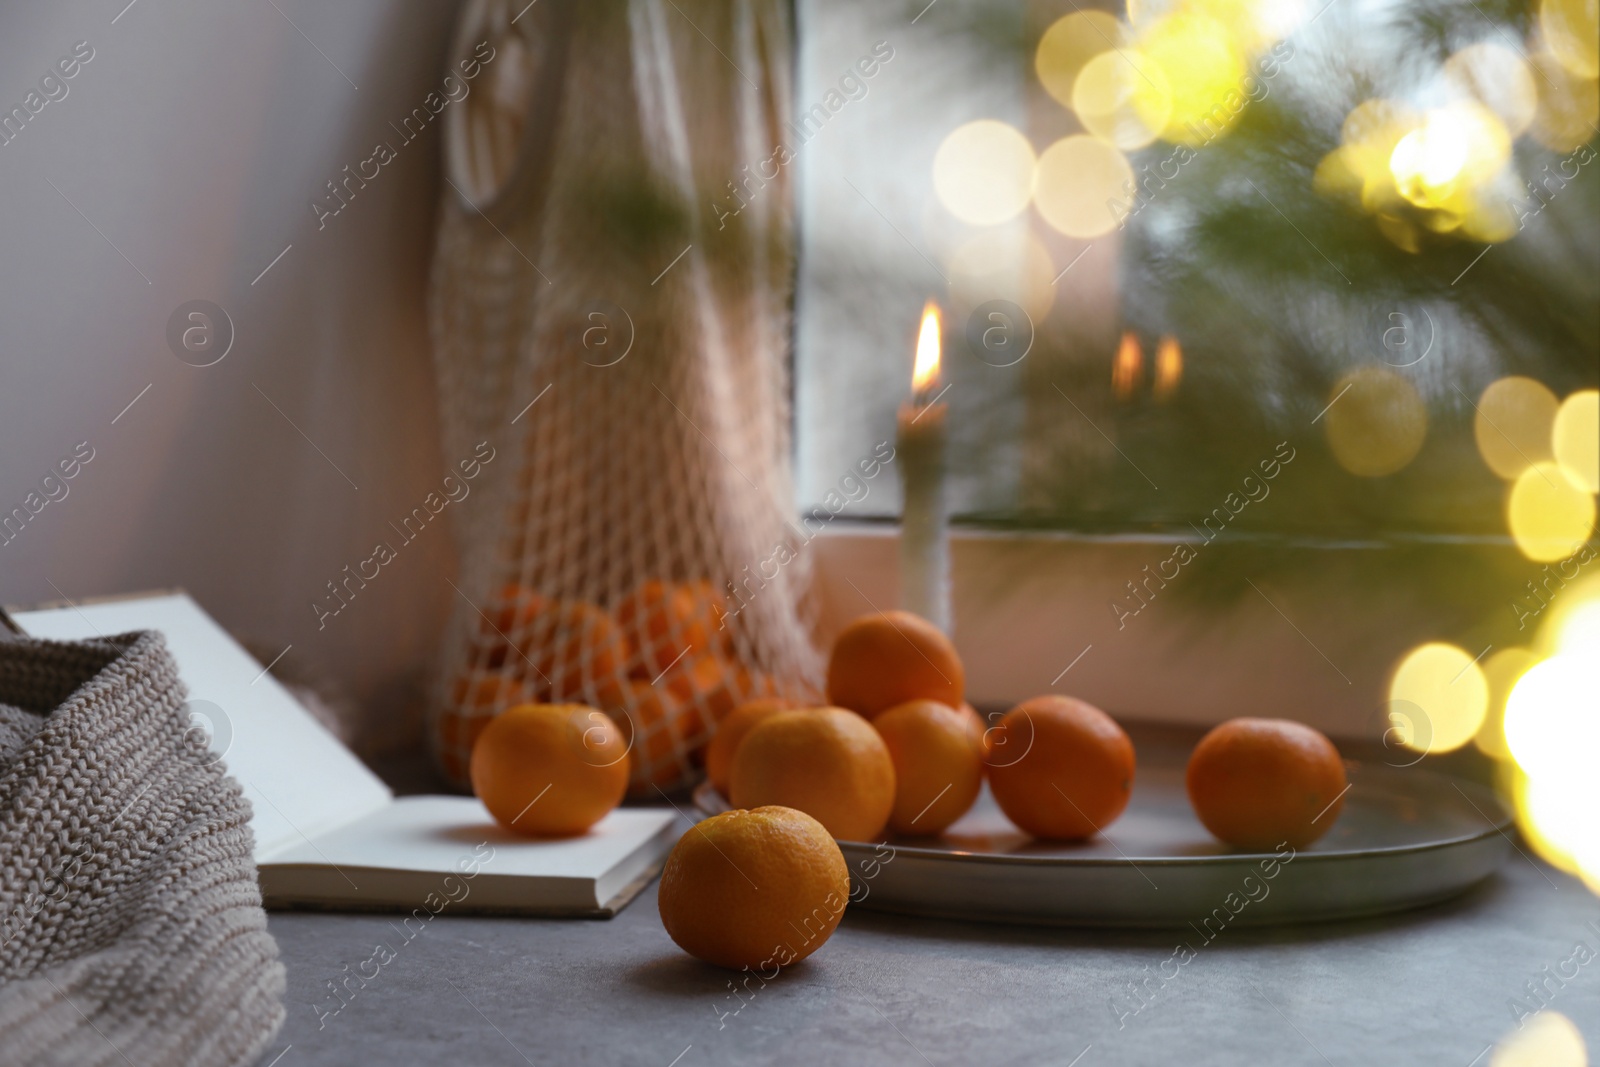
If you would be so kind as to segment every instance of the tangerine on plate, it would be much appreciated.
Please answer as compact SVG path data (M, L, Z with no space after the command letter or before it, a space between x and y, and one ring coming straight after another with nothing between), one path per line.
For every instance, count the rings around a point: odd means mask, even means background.
M1347 784L1344 766L1335 745L1323 734L1310 726L1288 720L1242 717L1227 721L1206 733L1191 755L1186 772L1187 791L1198 819L1214 836L1238 848L1267 851L1285 843L1300 849L1322 836L1338 818Z
M725 798L729 795L730 787L729 779L733 755L751 728L759 721L779 711L787 710L792 706L784 699L768 697L751 700L739 705L721 722L707 749L706 766L707 777L720 795Z
M779 805L732 811L705 819L680 838L662 868L657 905L667 934L685 951L703 961L729 968L763 971L808 957L833 933L849 900L849 873L839 846L818 821L805 813Z
M962 713L932 700L913 700L888 709L871 722L887 746L895 770L896 792L888 826L896 833L910 835L938 835L968 811L979 793L983 777L981 735L974 736L970 722Z
M643 583L620 601L616 607L616 620L626 637L631 660L652 675L665 671L687 653L709 647L708 608L688 585L652 579Z
M503 712L485 727L473 748L470 766L472 789L498 823L516 833L540 838L582 834L619 804L627 788L629 758L625 741L613 721L598 710L584 705L523 704Z
M1048 695L1028 699L1006 713L991 735L994 742L988 770L992 793L1005 815L1020 828L1039 839L1071 841L1087 839L1105 828L1120 815L1128 803L1135 766L1134 748L1126 733L1108 714L1083 701L1062 696Z
M895 802L895 771L885 742L864 718L845 709L829 707L777 712L756 722L734 752L730 772L730 802L738 808L777 804L795 808L816 818L836 839L870 841L880 836Z
M962 663L949 639L929 621L911 613L897 610L862 616L848 625L838 636L832 648L827 675L827 698L832 704L858 712L870 719L890 707L915 699L931 699L955 708L963 702L964 674Z

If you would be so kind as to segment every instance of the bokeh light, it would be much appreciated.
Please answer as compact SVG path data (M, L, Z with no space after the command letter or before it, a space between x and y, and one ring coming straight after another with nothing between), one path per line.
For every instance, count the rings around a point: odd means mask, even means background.
M1545 784L1595 779L1600 753L1600 716L1594 713L1595 694L1600 692L1600 660L1582 655L1558 655L1532 667L1515 683L1505 710L1504 727L1507 745L1520 768L1531 778Z
M980 120L960 126L945 137L935 155L933 165L933 185L939 201L957 219L975 225L993 225L1012 219L1025 209L1034 188L1036 160L1031 144L1018 129L997 120Z
M1081 70L1072 94L1072 103L1080 121L1089 132L1125 150L1133 150L1151 144L1169 124L1173 109L1173 97L1165 75L1159 65L1134 49L1122 49L1115 52L1105 52L1089 61Z
M1154 391L1155 398L1159 401L1165 401L1175 394L1181 381L1183 361L1181 346L1175 337L1167 335L1161 337L1157 346Z
M1113 392L1119 399L1128 400L1137 392L1143 376L1143 358L1142 347L1136 334L1132 331L1124 331L1113 360L1112 379Z
M1512 759L1511 752L1504 738L1504 714L1506 702L1516 683L1524 673L1540 661L1540 657L1530 649L1521 647L1509 647L1496 650L1480 664L1488 686L1489 702L1483 722L1474 738L1475 746L1485 754L1500 760Z
M1429 752L1449 752L1464 745L1477 734L1484 721L1489 704L1490 690L1484 672L1466 651L1448 643L1429 643L1412 650L1396 668L1389 687L1390 703L1407 702L1420 708L1427 718L1428 729L1404 731L1401 740L1408 747Z
M1545 1009L1501 1039L1488 1062L1488 1067L1587 1067L1588 1061L1585 1043L1577 1027L1564 1015L1552 1009Z
M1523 1026L1509 1034L1497 1045L1487 1067L1588 1067L1586 1046L1580 1031L1572 1021L1560 1012L1547 1009L1540 1012Z
M1474 191L1504 168L1510 159L1511 139L1504 125L1492 111L1477 102L1461 102L1427 111L1420 126L1399 138L1391 154L1389 164L1396 188L1402 197L1417 207L1466 215Z
M1057 141L1038 158L1038 177L1034 200L1041 217L1056 230L1068 236L1083 239L1098 237L1111 231L1131 212L1134 178L1132 167L1119 149L1092 136L1074 135Z
M1167 140L1197 148L1224 133L1234 124L1247 102L1243 90L1246 67L1225 25L1200 11L1182 10L1156 22L1140 35L1140 50L1163 71L1171 91L1171 115L1163 135Z
M1542 562L1562 560L1570 556L1591 533L1596 515L1595 498L1581 486L1568 477L1561 465L1553 462L1542 462L1528 468L1514 482L1507 504L1508 525L1519 549L1530 559Z
M1529 133L1538 142L1553 151L1567 153L1587 143L1594 135L1596 122L1600 120L1600 81L1575 75L1547 52L1540 52L1532 58L1539 98L1538 109Z
M1400 140L1419 128L1422 122L1422 115L1401 102L1378 98L1364 101L1349 112L1341 127L1341 146L1324 158L1314 176L1314 187L1321 195L1346 200L1372 213L1397 213L1404 203L1396 186L1391 165L1394 152Z
M980 304L995 299L1008 300L1022 307L1037 323L1049 313L1055 297L1053 261L1044 245L1024 226L991 228L980 232L957 247L947 259L950 298L956 316L964 317Z
M1485 41L1470 45L1454 53L1443 66L1442 76L1449 89L1463 99L1474 100L1495 114L1512 138L1522 134L1533 122L1538 106L1538 93L1532 70L1519 54L1496 42Z
M1513 480L1532 465L1552 459L1551 431L1559 406L1556 395L1540 382L1524 376L1509 376L1497 380L1486 388L1475 405L1474 436L1481 456L1490 469L1501 478Z
M1539 24L1545 46L1561 65L1579 78L1594 79L1600 74L1600 6L1592 0L1540 0Z
M1049 27L1042 36L1035 54L1035 69L1041 83L1048 93L1063 106L1073 107L1074 87L1080 72L1089 61L1102 54L1126 47L1129 43L1127 31L1120 21L1108 13L1100 11L1078 11L1060 18Z
M1394 473L1407 465L1418 454L1427 433L1427 410L1415 387L1406 378L1386 368L1369 365L1347 374L1330 390L1330 406L1322 417L1328 442L1336 461L1353 475L1375 477Z
M1592 493L1600 492L1600 390L1583 390L1569 395L1561 404L1553 421L1551 439L1553 456L1571 479Z

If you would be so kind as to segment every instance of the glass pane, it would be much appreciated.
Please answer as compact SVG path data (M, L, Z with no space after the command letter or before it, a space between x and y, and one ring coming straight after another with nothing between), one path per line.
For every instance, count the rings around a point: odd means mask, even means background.
M803 507L816 504L895 430L895 410L909 395L913 344L925 300L943 305L954 510L971 523L1097 531L1246 531L1323 538L1508 534L1508 505L1542 517L1575 509L1549 536L1581 541L1594 496L1568 483L1595 448L1583 398L1567 404L1568 458L1562 462L1552 435L1559 402L1596 386L1600 339L1600 185L1592 175L1597 104L1593 46L1521 3L1370 4L1187 0L1097 11L1046 3L867 5L801 0L797 146L801 256L797 304L798 489ZM892 463L842 515L894 517L900 505Z

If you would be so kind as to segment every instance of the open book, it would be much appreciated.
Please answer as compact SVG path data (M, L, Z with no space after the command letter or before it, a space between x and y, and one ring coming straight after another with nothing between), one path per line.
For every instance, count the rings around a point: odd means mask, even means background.
M678 814L669 809L619 807L582 837L553 840L527 839L502 830L476 798L441 795L398 797L188 596L178 592L7 611L16 630L35 637L82 639L148 629L162 631L189 691L191 718L211 737L211 748L251 801L261 889L268 907L305 907L338 910L402 910L610 917L652 878L681 831Z

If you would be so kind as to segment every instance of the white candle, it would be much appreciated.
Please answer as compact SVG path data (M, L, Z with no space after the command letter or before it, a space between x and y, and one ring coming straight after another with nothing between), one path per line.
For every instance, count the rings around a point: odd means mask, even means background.
M901 537L902 607L929 620L948 634L951 630L950 571L945 485L946 405L939 400L946 388L940 382L940 317L937 305L930 301L924 310L917 346L912 383L913 399L898 410L898 462L904 494Z

